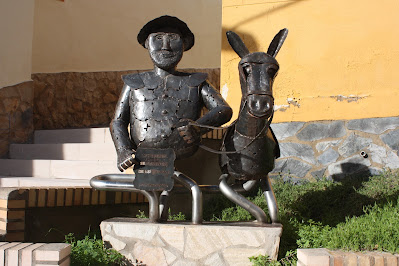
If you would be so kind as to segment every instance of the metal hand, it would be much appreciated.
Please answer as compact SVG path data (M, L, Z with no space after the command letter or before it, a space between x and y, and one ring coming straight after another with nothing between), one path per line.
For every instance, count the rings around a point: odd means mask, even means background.
M200 129L197 127L189 124L192 123L193 123L193 121L189 119L183 119L185 120L181 120L176 126L180 136L189 144L194 143L199 143L200 141Z
M124 148L120 148L117 152L118 156L117 165L118 169L122 172L132 166L132 165L137 163L137 160L135 159L135 155L133 150L131 150Z

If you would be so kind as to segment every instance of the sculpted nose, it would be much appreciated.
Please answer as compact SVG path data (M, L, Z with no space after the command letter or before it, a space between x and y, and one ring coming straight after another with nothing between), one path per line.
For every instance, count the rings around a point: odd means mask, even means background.
M171 50L170 42L170 38L168 36L164 36L163 39L162 51L163 50Z

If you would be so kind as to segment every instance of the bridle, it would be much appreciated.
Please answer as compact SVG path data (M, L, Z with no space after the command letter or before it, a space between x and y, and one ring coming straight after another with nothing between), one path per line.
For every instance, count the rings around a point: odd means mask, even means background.
M225 142L226 134L223 139L221 150L215 150L204 145L200 143L198 145L200 148L209 152L217 154L238 154L242 152L250 146L255 140L259 138L262 134L270 125L273 119L274 111L273 107L271 113L271 114L267 120L266 124L265 125L255 137L247 137L252 139L252 140L241 149L237 151L221 151L226 147L224 146ZM215 127L206 125L202 125L195 122L194 123L192 122L188 124L190 125L197 126L197 127L210 129L215 130L221 130L228 129L235 125L237 121L238 120L234 120L229 126L223 127ZM256 93L247 94L245 98L245 101L240 110L238 116L239 118L243 111L246 104L247 104L249 95L266 95L272 97L272 98L274 102L274 98L271 92L264 92L254 94Z

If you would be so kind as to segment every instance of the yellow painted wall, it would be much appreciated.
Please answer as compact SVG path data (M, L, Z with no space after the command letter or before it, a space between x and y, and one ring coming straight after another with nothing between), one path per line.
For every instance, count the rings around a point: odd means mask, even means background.
M32 39L34 3L32 0L1 0L0 3L0 88L10 86L27 81L31 80L31 69Z
M328 120L399 116L399 82L398 78L399 66L399 0L368 1L354 0L337 0L333 1L319 0L264 1L260 0L223 0L223 23L221 82L221 87L225 86L224 93L237 114L241 97L238 76L237 66L239 59L229 46L225 37L226 30L236 31L243 39L251 51L266 51L274 35L281 29L285 27L290 30L286 41L276 58L280 64L280 71L274 85L275 105L279 108L275 113L274 122ZM296 102L299 106L287 103Z
M35 12L33 50L33 73L46 73L76 71L87 72L91 71L134 70L153 68L146 50L137 43L136 36L143 25L156 17L167 14L178 17L186 22L195 35L196 43L192 49L184 54L183 59L179 66L181 68L207 68L220 67L221 27L221 0L170 0L166 1L152 0L141 1L137 0L67 0L63 1L53 0L35 0Z

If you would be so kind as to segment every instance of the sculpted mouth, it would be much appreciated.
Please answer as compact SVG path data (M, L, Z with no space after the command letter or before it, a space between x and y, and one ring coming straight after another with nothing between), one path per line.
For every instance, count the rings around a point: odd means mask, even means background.
M159 50L158 55L165 58L171 58L176 56L176 53L167 51L160 51Z

